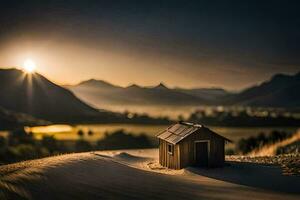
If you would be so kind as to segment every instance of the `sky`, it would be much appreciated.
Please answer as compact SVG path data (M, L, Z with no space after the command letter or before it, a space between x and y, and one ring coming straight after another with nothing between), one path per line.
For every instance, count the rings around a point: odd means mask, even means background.
M134 83L145 86L154 85L162 82L171 87L179 86L187 88L200 87L220 87L231 90L238 90L266 80L276 73L294 74L300 70L300 2L288 0L258 1L200 1L154 1L120 1L72 0L64 1L2 0L0 8L0 67L21 67L26 59L31 59L37 64L37 71L56 83L61 84L75 84L81 81L92 78L108 81L117 85L126 86Z

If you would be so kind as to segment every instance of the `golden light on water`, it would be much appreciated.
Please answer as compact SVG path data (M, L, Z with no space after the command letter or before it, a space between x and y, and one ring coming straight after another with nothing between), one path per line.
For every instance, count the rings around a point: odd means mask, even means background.
M26 73L34 73L34 72L36 69L36 65L34 61L30 59L26 59L23 64L23 68Z
M71 132L73 130L72 126L68 125L61 124L63 125L55 125L43 126L29 127L25 127L25 131L27 132L40 133L49 133L66 132Z

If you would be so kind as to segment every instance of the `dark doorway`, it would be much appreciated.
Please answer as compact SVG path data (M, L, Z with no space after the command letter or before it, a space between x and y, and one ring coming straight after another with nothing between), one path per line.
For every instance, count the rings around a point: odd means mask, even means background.
M207 167L208 165L208 141L204 141L202 142L196 142L195 145L195 154L196 166L203 167Z

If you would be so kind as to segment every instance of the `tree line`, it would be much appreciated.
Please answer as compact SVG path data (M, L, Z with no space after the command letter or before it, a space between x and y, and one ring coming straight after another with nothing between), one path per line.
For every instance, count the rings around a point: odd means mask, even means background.
M145 133L135 134L126 131L122 129L111 132L106 132L103 138L99 140L94 144L84 139L84 133L81 129L78 132L79 139L74 142L58 140L52 135L45 135L38 141L31 132L27 133L24 129L17 129L9 133L7 137L0 137L0 164L4 164L16 162L24 160L46 157L47 156L56 155L64 153L79 152L91 151L100 150L119 149L140 148L148 148L155 147L157 144L150 138ZM90 136L94 134L91 130L86 133Z

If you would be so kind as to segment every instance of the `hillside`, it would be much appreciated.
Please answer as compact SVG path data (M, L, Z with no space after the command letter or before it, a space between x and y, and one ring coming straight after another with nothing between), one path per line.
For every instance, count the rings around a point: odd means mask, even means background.
M259 85L248 88L239 93L235 95L228 96L225 100L226 103L231 104L236 104L252 106L257 106L280 107L300 107L300 92L299 94L300 86L300 72L294 75L290 75L278 74L273 76L270 80L266 81Z
M194 96L207 100L207 102L212 101L211 103L212 105L212 102L216 102L218 98L221 98L225 96L230 94L229 92L221 88L199 88L191 89L175 88L175 90Z
M8 110L15 112L27 114L37 118L59 123L64 122L84 123L89 122L120 122L125 120L128 118L120 114L101 110L100 111L86 104L79 99L70 91L53 83L38 73L30 74L25 74L23 71L15 69L0 69L0 90L2 93L0 100L0 106Z
M97 80L91 79L92 80L85 81L73 86L69 86L68 88L75 93L78 97L95 106L100 107L104 105L149 105L210 105L215 100L219 97L228 94L225 90L219 89L184 89L178 88L172 89L168 87L161 83L159 85L151 87L142 87L134 84L128 87L124 87L116 86L101 80Z
M145 115L134 115L130 117L126 115L108 111L101 109L96 109L85 103L78 98L69 90L55 84L47 79L43 76L37 73L31 74L25 74L23 71L15 69L0 69L0 90L2 93L0 100L0 106L8 110L15 112L27 114L39 119L50 121L56 123L134 123L157 124L166 123L170 123L170 121L166 119L157 119L149 117Z
M0 130L7 130L19 127L28 126L48 125L50 124L50 122L43 120L38 119L26 114L22 113L18 113L6 110L6 109L0 107Z

